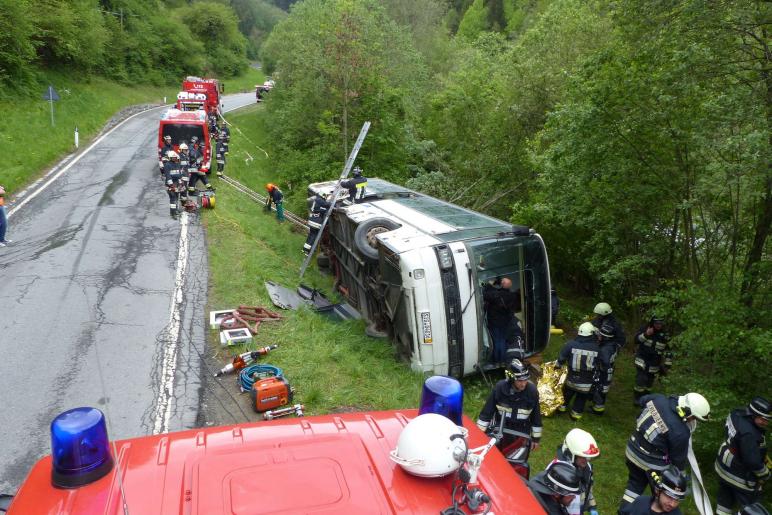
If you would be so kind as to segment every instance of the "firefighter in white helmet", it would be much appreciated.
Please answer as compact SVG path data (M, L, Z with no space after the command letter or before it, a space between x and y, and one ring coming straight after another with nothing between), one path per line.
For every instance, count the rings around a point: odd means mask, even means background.
M557 360L557 367L568 364L568 375L563 389L564 403L558 408L559 412L565 412L570 408L570 415L573 420L581 420L586 402L590 397L600 359L600 349L596 334L596 329L591 322L584 322L578 329L577 337L564 345Z
M661 394L650 394L640 398L642 409L636 423L636 429L628 441L625 453L628 472L628 480L620 507L620 513L639 496L649 484L649 478L652 471L657 472L663 471L670 465L674 465L680 470L685 470L692 431L696 429L697 421L708 421L710 410L709 402L700 394L692 392L685 395L667 397Z
M600 450L594 438L590 433L579 428L574 428L567 433L563 443L558 447L555 461L562 461L572 463L577 469L582 487L582 494L576 496L572 503L566 507L568 515L582 515L587 512L591 515L598 515L597 504L592 491L594 481L593 476L593 469L590 461L599 456Z

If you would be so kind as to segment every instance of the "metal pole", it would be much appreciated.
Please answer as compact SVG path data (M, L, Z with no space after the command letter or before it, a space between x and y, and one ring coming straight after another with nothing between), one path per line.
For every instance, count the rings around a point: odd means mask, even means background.
M330 203L330 207L327 211L313 244L300 269L301 280L313 256L320 241L327 223L338 199L341 187L341 182L347 177L370 127L371 122L366 121L363 126L352 150L344 166L343 170L335 187Z
M54 116L53 95L53 90L52 86L49 85L49 99L50 105L51 121L51 125L54 126L55 125Z
M75 127L74 136L75 146L77 150L79 147L79 132L77 126Z

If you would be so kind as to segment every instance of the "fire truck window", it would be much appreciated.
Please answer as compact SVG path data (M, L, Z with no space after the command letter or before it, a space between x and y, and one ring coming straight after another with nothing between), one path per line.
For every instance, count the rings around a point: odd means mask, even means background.
M171 136L173 145L178 145L183 142L189 142L193 136L197 136L200 141L204 139L203 127L198 125L166 124L163 127L163 136Z

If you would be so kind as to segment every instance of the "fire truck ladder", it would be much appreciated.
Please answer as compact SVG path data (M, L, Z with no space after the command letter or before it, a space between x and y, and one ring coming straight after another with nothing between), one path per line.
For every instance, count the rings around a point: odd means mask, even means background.
M331 207L327 211L312 246L301 267L299 277L302 278L315 252L323 234L327 223L337 201L341 188L341 183L347 178L353 164L370 127L371 122L366 121L363 126L352 150L345 164L341 174L333 192L332 196L329 200Z

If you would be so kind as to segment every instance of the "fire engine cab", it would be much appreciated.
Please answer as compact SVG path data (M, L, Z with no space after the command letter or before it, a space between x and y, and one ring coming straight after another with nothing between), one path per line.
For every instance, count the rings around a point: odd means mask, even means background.
M185 431L109 442L103 413L95 408L76 408L60 414L51 424L52 454L37 462L11 502L8 513L14 515L35 513L58 514L283 514L473 514L541 515L543 508L490 440L464 415L462 426L439 412L448 412L445 398L423 399L420 415L414 410L351 413L267 421ZM457 421L463 420L459 407ZM441 406L434 412L430 406Z

